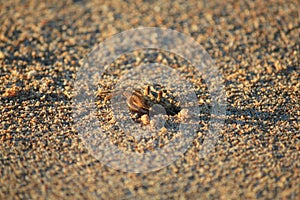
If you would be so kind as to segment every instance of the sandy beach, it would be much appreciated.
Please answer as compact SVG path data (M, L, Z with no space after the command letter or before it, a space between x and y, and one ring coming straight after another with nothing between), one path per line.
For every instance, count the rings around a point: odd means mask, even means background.
M299 0L235 1L146 1L96 1L76 0L45 2L21 1L4 1L0 3L0 187L0 199L296 199L300 199L300 64L300 4ZM170 52L136 51L118 58L106 68L105 75L98 80L99 88L95 93L99 126L107 131L108 139L121 150L142 153L163 147L176 137L177 125L183 122L190 111L184 110L171 86L149 85L132 82L140 91L134 90L135 99L131 99L118 83L122 79L123 74L141 64L160 63L171 67L192 83L198 104L195 108L200 109L199 125L188 149L175 160L165 166L148 172L135 173L113 168L91 153L78 130L74 126L74 83L84 62L98 44L121 32L140 27L158 27L177 31L191 38L204 48L209 55L222 78L226 97L226 112L224 117L224 126L217 137L211 152L202 157L198 154L203 148L211 119L217 117L210 115L211 99L204 75L197 72L189 61ZM130 111L130 116L144 130L147 125L156 127L159 120L153 121L147 116L159 111L148 109L156 103L164 108L165 127L159 128L157 135L150 135L148 139L137 141L122 132L116 121L121 118L113 117L114 102L118 96L109 96L109 92L118 86L128 101L123 107ZM155 75L150 73L144 76L159 80Z

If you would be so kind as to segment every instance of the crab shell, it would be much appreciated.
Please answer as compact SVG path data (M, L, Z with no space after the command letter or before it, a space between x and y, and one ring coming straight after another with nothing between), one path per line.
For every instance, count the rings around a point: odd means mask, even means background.
M130 110L130 111L142 114L146 114L149 113L149 107L146 102L146 101L143 97L139 92L135 92L131 93L126 91L122 94L127 98L127 100L126 102Z

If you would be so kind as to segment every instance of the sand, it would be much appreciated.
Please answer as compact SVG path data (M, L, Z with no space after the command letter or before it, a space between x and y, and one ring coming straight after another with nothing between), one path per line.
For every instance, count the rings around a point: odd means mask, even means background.
M149 1L137 1L133 4L122 1L73 1L59 2L9 1L0 3L0 170L0 199L210 199L300 199L300 131L299 127L300 105L300 42L299 37L300 33L299 0L279 1L174 1L168 3ZM74 125L72 102L76 73L80 68L84 59L96 45L118 33L137 27L160 27L173 29L192 37L208 52L224 79L227 107L225 124L212 151L204 157L199 157L209 125L209 97L199 77L192 78L198 89L199 106L203 110L200 123L201 127L188 150L171 164L158 170L144 173L134 173L113 169L91 154ZM181 66L184 62L173 62L175 56L165 55L170 59L137 53L133 56L123 57L114 63L117 67L110 71L118 77L126 65L154 60L170 65ZM125 135L116 129L111 135L112 142L122 148L126 142L133 142ZM100 94L98 105L102 126L109 122L111 113L101 109L105 104ZM98 82L110 87L114 79L108 76ZM147 141L142 141L142 145L136 148L147 148ZM190 73L187 65L183 73ZM162 144L173 137L161 137L166 139Z

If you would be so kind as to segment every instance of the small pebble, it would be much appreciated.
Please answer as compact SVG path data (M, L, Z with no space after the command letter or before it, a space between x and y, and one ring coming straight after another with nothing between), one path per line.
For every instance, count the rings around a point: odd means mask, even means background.
M1 51L0 52L0 59L4 59L5 57L4 53Z
M27 73L27 78L30 79L34 77L37 73L37 71L36 70L32 70Z
M148 115L146 114L145 114L141 116L141 120L142 124L147 125L150 123L150 120Z

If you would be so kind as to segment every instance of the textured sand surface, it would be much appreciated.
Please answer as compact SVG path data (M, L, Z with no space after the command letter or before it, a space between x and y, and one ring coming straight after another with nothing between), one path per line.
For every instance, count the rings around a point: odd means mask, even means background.
M1 1L0 6L0 173L0 199L129 199L133 198L142 199L288 199L300 199L300 66L300 19L299 15L300 5L299 0L265 1L176 1L168 3L149 1L137 1L130 3L123 1L73 1L60 2ZM193 142L193 146L177 161L158 171L138 174L119 171L109 168L89 154L73 126L71 103L73 82L82 59L100 42L116 33L141 26L170 28L189 35L202 45L214 60L225 80L227 103L227 117L224 130L219 138L214 151L204 158L199 158L196 151L201 148L201 142L198 138Z

